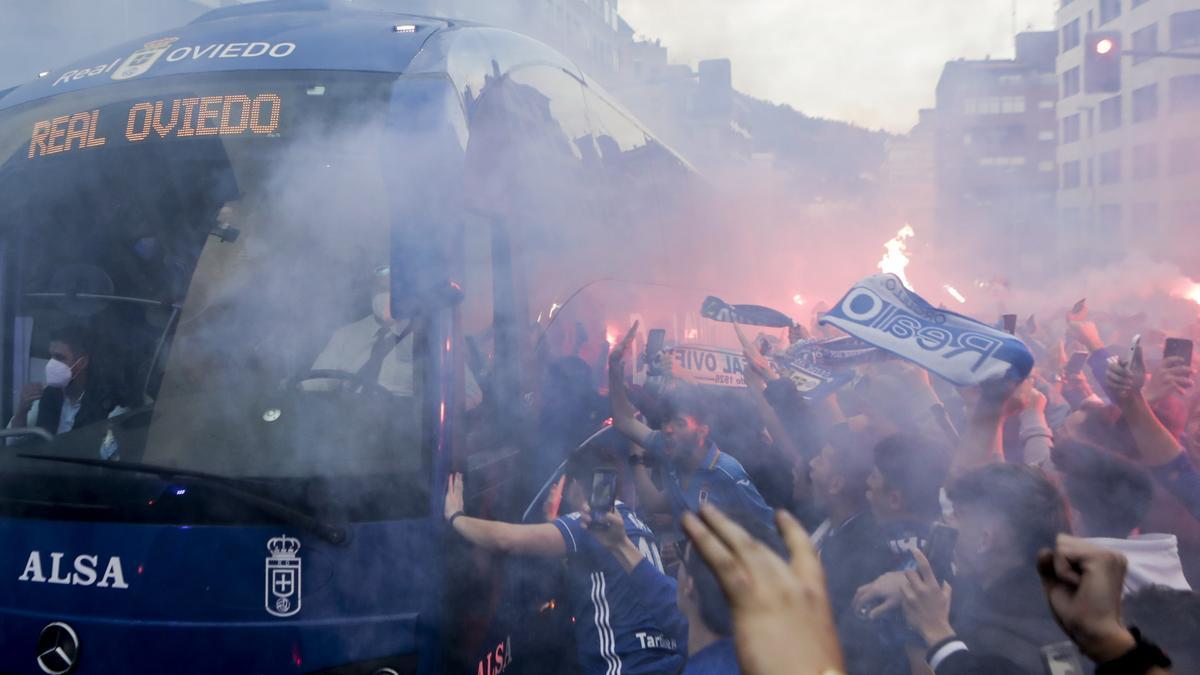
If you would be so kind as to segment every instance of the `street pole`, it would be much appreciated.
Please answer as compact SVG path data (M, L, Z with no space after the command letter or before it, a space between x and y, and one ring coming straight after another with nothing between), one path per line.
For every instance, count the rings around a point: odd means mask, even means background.
M1200 53L1184 52L1169 52L1155 51L1133 50L1127 50L1122 52L1122 56L1152 58L1170 58L1190 60L1200 60Z

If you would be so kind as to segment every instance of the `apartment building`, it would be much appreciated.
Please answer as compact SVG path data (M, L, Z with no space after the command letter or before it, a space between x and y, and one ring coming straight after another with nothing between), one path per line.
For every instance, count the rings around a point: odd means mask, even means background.
M1197 247L1186 245L1200 215L1200 0L1062 0L1057 13L1058 52L1056 69L1059 83L1057 160L1060 168L1057 203L1061 249L1081 261L1099 262L1120 257L1126 249L1142 249L1155 257L1191 267L1200 262ZM1122 49L1120 90L1108 93L1086 93L1084 65L1087 33L1098 31L1119 31ZM1154 56L1153 52L1192 55L1192 59Z
M1055 103L1057 91L1054 69L1056 44L1055 32L1025 32L1016 36L1015 59L958 60L946 63L937 87L936 108L932 115L935 143L938 238L946 247L1000 268L986 272L999 274L1027 256L1029 238L1053 225L1056 182L1055 149Z

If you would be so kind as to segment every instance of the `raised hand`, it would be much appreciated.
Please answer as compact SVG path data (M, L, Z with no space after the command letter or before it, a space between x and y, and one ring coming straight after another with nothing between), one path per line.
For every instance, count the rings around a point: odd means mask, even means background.
M22 386L20 396L19 411L27 414L34 403L40 399L45 389L45 384L31 382Z
M1069 320L1067 326L1067 336L1072 339L1082 344L1089 352L1093 352L1103 348L1104 344L1100 336L1098 328L1094 322L1082 320L1077 321Z
M823 570L810 541L797 521L786 512L777 511L777 524L791 555L789 563L711 506L703 506L698 517L689 513L684 515L682 525L696 550L713 571L730 605L734 619L735 642L742 671L748 675L773 675L779 673L820 673L842 671L842 657L827 596Z
M448 478L446 494L444 504L444 518L448 520L454 514L464 509L463 490L464 490L462 473L453 473Z
M1145 387L1145 394L1148 401L1155 403L1173 395L1186 393L1194 385L1194 371L1183 357L1173 356L1163 360L1148 381Z
M1109 359L1105 382L1106 389L1118 400L1128 399L1141 391L1146 381L1146 372L1141 345L1135 349L1131 361L1124 361L1115 356Z
M1045 549L1039 554L1037 566L1048 601L1055 617L1063 629L1088 657L1097 663L1110 661L1132 648L1136 642L1121 620L1121 598L1127 562L1122 554L1095 546L1081 539L1059 534L1055 550Z
M735 331L743 350L743 355L746 360L748 370L752 371L764 382L770 381L779 377L771 369L768 360L745 334L740 325L735 322L734 327Z
M620 368L623 367L625 357L636 335L640 322L635 321L621 341L616 344L609 353L609 362L610 368L616 367Z
M904 582L901 587L902 605L905 616L910 626L922 636L927 645L931 646L955 634L950 625L951 588L948 582L939 582L924 554L918 549L914 549L912 553L917 566L915 570L904 571Z

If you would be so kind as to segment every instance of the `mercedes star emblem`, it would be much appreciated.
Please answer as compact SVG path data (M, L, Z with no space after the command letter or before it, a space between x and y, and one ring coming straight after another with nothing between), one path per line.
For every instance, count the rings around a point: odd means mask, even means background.
M42 631L39 638L37 648L37 663L42 672L52 675L64 675L72 670L77 663L79 654L79 641L76 633L68 624L61 622L55 622L46 626Z

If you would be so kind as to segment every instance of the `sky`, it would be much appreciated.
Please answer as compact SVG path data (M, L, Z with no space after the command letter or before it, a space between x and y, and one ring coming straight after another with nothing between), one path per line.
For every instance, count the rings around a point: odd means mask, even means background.
M693 64L705 58L732 58L734 85L739 91L777 103L786 103L808 115L853 122L865 127L903 133L916 124L918 109L933 106L935 88L944 63L959 58L1013 58L1013 0L691 0L620 0L619 11L640 35L664 40L672 62ZM1017 0L1017 29L1053 30L1057 0Z

